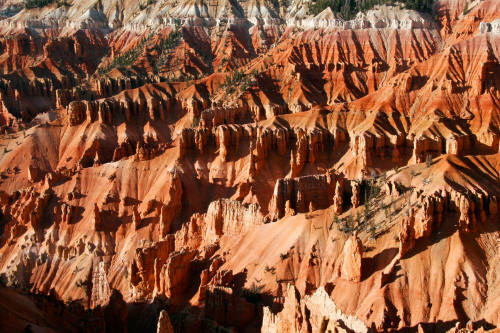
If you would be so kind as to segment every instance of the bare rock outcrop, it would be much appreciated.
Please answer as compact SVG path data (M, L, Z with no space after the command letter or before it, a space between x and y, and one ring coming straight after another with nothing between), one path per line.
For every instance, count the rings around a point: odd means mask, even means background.
M207 129L203 128L184 128L181 133L179 141L179 158L183 158L189 151L194 151L203 154L207 151L210 144L215 141L215 137L211 131Z
M171 97L158 86L151 85L148 99L146 99L142 93L138 94L121 94L106 98L96 100L74 101L70 102L68 106L68 115L70 123L73 126L80 124L84 121L93 122L97 121L101 124L113 125L117 125L124 122L130 122L145 118L152 121L160 120L165 121L167 109L176 103Z
M127 332L127 322L128 314L127 303L125 302L121 293L115 289L113 289L109 298L109 300L103 307L104 320L106 324L106 331L113 332Z
M266 223L266 219L260 211L260 208L258 204L253 204L246 206L240 202L226 199L221 199L211 203L208 208L206 215L205 221L207 224L207 232L205 238L206 242L215 242L221 235L229 235L238 236L262 224Z
M418 212L415 221L415 226L416 238L427 237L432 233L433 228L437 227L441 224L443 217L443 213L445 209L446 197L443 197L440 193L436 193L431 196L426 196L420 199L422 203L421 208Z
M0 6L0 72L0 279L3 284L61 298L61 317L91 331L126 331L128 303L136 316L141 306L169 310L179 331L254 331L287 332L368 331L359 318L379 331L422 329L467 318L475 325L499 322L495 265L498 255L495 244L499 206L499 102L500 72L498 26L499 7L495 1L437 1L433 16L399 5L380 5L347 22L329 7L314 17L308 14L314 5L308 1L272 2L239 1L235 9L217 1L167 4L151 1L117 4L102 0L90 7L72 3L55 4L13 12L9 1ZM173 332L167 311L147 319L160 332ZM83 298L90 311L68 298ZM65 309L78 309L74 318ZM345 238L354 229L361 234ZM379 1L362 1L365 7ZM372 172L372 181L362 180Z
M234 153L234 149L238 147L241 140L244 134L243 129L241 126L229 128L227 125L221 125L216 128L216 139L217 145L219 149L219 155L224 162L228 160Z
M42 227L44 212L52 196L52 192L50 188L41 193L36 192L33 188L25 189L10 196L5 196L5 200L12 203L9 205L4 206L3 211L5 215L9 215L14 220L12 221L22 225L26 225L30 224L33 229L37 231L40 231Z
M307 331L318 332L322 331L341 332L368 332L368 327L358 318L344 314L330 297L324 287L320 287L311 295L300 296L298 292L294 286L288 285L284 299L283 310L275 315L268 307L264 307L264 311L262 323L261 332L269 333L288 332L300 332Z
M343 184L343 180L344 179L340 178L337 183L335 189L335 194L333 199L334 211L337 214L342 214L343 212L343 197L344 193Z
M315 209L322 209L331 205L333 201L338 176L329 172L327 174L306 176L295 178L278 179L275 186L272 198L269 205L269 209L270 215L273 220L285 216L285 211L286 203L289 202L289 207L299 213L303 213L308 212L309 203L314 202Z
M235 327L242 331L245 327L249 327L255 317L257 310L253 304L249 302L231 287L225 286L209 285L206 290L205 303L205 319L211 320L224 326L230 326Z
M354 282L360 282L362 277L362 262L363 246L361 241L355 231L355 234L347 240L344 246L343 251L343 261L342 266L341 277L349 281Z
M160 313L157 326L157 333L174 333L174 331L168 314L167 311L163 310Z
M401 226L401 230L399 234L399 253L401 257L405 257L403 256L414 247L416 238L414 226L414 216L404 217Z
M356 208L360 206L361 202L361 194L360 183L356 181L352 181L351 183L352 193L351 199L352 207Z
M106 266L104 261L99 261L101 262L94 263L92 269L91 283L90 300L89 304L91 308L95 308L99 305L103 305L109 302L111 295L111 290L109 282L107 277Z
M84 102L80 101L73 101L69 103L67 111L68 115L68 119L71 126L75 126L80 124L85 120L86 116L86 107Z
M94 205L92 213L92 217L94 229L95 231L99 231L103 230L103 224L100 210L96 202Z
M164 240L150 244L146 247L141 247L136 249L135 258L129 269L130 273L130 282L132 286L134 295L136 297L143 297L147 295L151 295L153 292L162 293L163 289L160 288L160 271L165 263L166 263L170 255L175 249L175 245L173 235L172 235Z
M157 291L165 295L165 296L174 300L180 298L189 285L191 268L191 261L197 252L183 250L179 252L173 252L168 258L166 262L163 266L160 266L159 273L160 278Z
M172 223L174 219L178 216L182 209L182 200L183 190L182 181L180 175L176 171L170 172L170 186L168 192L167 203L161 206L160 215L160 219L159 224L161 237L165 237L170 232Z

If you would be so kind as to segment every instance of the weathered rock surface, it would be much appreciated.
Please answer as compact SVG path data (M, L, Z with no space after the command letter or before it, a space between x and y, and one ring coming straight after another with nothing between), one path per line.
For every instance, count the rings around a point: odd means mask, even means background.
M162 310L159 317L157 327L157 333L173 333L174 331L169 317L167 312L164 310Z
M344 246L343 253L342 273L341 276L345 279L352 282L360 282L362 277L362 251L363 246L361 241L355 232L355 234L347 240Z
M500 58L499 7L496 1L435 0L430 14L386 4L362 11L347 21L329 7L312 16L322 4L299 1L264 2L110 1L53 3L30 9L19 1L0 3L0 264L0 283L32 294L36 304L11 289L5 293L5 316L0 315L0 326L7 330L121 332L142 330L164 332L244 331L291 332L425 330L481 330L500 325L497 241L499 237ZM56 326L56 316L66 321Z
M336 192L337 176L330 173L322 175L316 175L293 178L278 179L275 186L272 198L269 205L270 214L273 219L277 219L284 216L286 203L289 202L289 207L297 212L307 212L311 202L318 209L325 208L334 202L334 193ZM339 188L339 195L335 196L338 204L341 190Z
M268 307L264 307L264 313L261 332L271 333L278 332L300 332L306 330L318 331L325 330L329 330L333 332L368 332L368 328L364 325L362 321L355 317L346 315L342 313L331 299L325 289L322 287L312 294L301 298L296 289L292 285L288 285L283 306L283 310L276 315L272 313Z

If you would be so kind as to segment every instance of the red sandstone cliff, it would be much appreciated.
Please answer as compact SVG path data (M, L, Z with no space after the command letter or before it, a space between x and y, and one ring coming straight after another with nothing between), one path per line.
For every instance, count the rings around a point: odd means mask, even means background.
M106 332L147 331L168 332L214 331L271 332L463 331L488 330L500 325L498 257L500 186L500 64L500 6L494 1L435 1L434 16L385 5L345 22L329 9L313 18L301 1L270 3L214 1L208 4L164 1L141 3L101 1L84 10L75 4L53 4L0 19L0 169L0 282L5 285L0 324L12 331L31 329ZM56 318L62 315L69 319L60 326Z

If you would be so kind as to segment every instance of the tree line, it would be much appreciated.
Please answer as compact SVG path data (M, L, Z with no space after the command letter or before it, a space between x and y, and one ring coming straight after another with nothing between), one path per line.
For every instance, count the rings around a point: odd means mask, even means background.
M400 5L407 9L411 9L423 12L432 12L433 0L401 0L397 1L393 0L315 0L309 8L310 13L314 15L318 14L328 7L329 7L335 12L340 14L345 19L349 20L354 18L357 13L367 11L377 5L389 5L391 6Z

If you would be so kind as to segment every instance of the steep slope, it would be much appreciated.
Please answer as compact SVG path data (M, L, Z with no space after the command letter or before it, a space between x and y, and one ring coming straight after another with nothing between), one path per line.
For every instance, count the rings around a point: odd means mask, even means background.
M500 177L499 30L500 9L495 1L435 1L433 15L393 6L377 6L348 20L328 8L314 16L304 1L162 1L134 2L114 1L52 3L40 8L24 9L16 2L2 4L0 48L0 279L6 301L0 304L7 311L0 324L15 332L27 329L107 332L144 331L213 332L231 330L240 332L409 331L428 332L490 330L500 325L498 263ZM68 319L63 329L56 324L55 313L63 313Z

